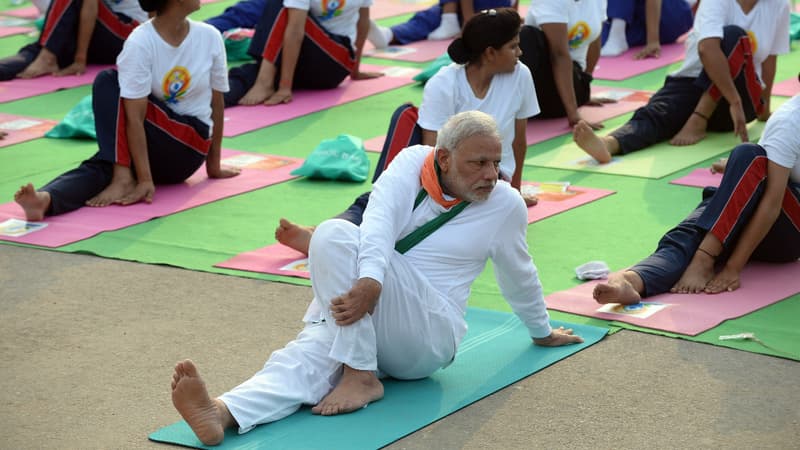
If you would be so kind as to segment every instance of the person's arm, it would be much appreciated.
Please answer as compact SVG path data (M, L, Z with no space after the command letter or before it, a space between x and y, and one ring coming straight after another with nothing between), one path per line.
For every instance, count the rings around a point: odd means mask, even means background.
M240 168L226 167L221 165L221 147L224 125L224 95L221 91L212 90L212 113L211 115L213 123L212 135L210 148L206 158L206 170L209 178L228 178L240 174Z
M89 44L96 24L100 0L84 0L81 7L79 18L76 48L73 63L57 72L56 75L60 76L73 75L82 75L86 70Z
M515 170L511 177L511 185L517 190L521 190L522 172L527 149L527 137L526 139L527 118L522 119L516 119L514 125L515 132L513 141L512 142L512 147L515 163Z
M704 70L711 80L713 84L717 87L724 98L728 101L731 118L734 125L734 134L740 137L743 142L748 141L747 130L746 126L747 122L745 116L741 98L736 88L733 80L731 76L727 58L721 48L721 38L704 38L698 44L698 53Z
M465 24L475 13L474 7L473 0L459 0L459 4L462 20L461 24Z
M599 59L602 45L601 44L601 37L597 36L599 37L590 43L587 51L586 62L586 68L585 72L591 75L595 68Z
M635 55L635 59L642 59L650 57L656 58L660 57L660 23L662 0L646 0L645 7L646 44L647 45Z
M144 123L148 101L147 97L134 99L122 98L125 115L125 126L127 141L132 163L135 168L137 184L133 191L127 195L121 200L121 204L126 205L144 201L151 204L155 190L149 163L148 151Z
M760 243L774 224L780 213L790 174L790 170L769 160L767 168L766 188L753 216L745 226L741 235L735 245L731 254L722 270L706 285L706 292L716 293L728 290L736 290L739 286L739 278L742 270L755 249Z
M280 98L291 98L292 92L292 83L303 39L305 35L304 29L308 14L307 10L295 8L286 8L287 12L287 23L283 37L281 55L281 70L279 87L273 97Z
M422 129L422 145L427 145L433 147L435 147L438 134L437 131L433 131L425 129Z
M364 45L369 29L370 24L369 11L369 7L359 8L359 17L357 23L355 49L355 63L351 73L351 79L358 80L377 78L384 75L382 72L362 72L360 69L360 64Z
M777 60L777 55L769 55L762 64L762 70L761 74L765 87L762 91L762 95L761 97L764 103L764 107L762 113L757 117L761 121L765 121L770 117L771 111L770 105L771 93L774 82L776 72Z

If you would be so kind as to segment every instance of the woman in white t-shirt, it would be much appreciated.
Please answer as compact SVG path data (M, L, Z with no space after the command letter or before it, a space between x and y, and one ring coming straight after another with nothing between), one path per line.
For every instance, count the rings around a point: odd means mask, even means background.
M369 9L373 0L281 0L267 2L248 51L258 62L243 65L229 71L230 90L225 96L225 106L262 104L271 105L291 102L293 88L308 89L334 89L348 76L355 80L379 77L382 73L360 71L360 62L363 45L369 29Z
M87 63L98 64L113 64L126 38L138 24L147 20L147 15L140 6L137 0L53 0L48 9L44 21L42 31L37 41L22 48L16 55L0 60L0 80L9 80L15 78L33 78L49 74L62 75L79 75L85 72Z
M777 55L789 52L789 3L785 0L702 0L699 5L695 18L695 24L686 42L686 57L681 68L667 76L663 87L652 96L646 105L638 109L626 124L605 136L599 137L585 124L578 124L574 131L575 142L585 151L600 162L609 162L612 155L630 153L666 140L675 145L691 145L704 138L706 131L733 131L744 142L748 141L746 123L758 118L765 121L769 116L771 91L776 69Z
M602 25L606 18L606 0L532 0L525 18L525 24L520 32L521 62L529 67L533 76L541 112L538 118L549 118L566 117L571 128L581 120L578 107L590 102L592 74L599 56ZM596 129L603 126L598 123L591 123L592 127Z
M642 298L670 291L676 293L704 293L714 294L739 289L741 271L749 260L795 264L800 256L800 135L796 130L800 117L800 95L796 95L779 108L768 120L758 144L745 143L738 146L730 153L719 188L708 187L703 190L703 200L685 220L666 234L653 254L627 270L610 276L608 283L600 284L594 290L595 299L601 303L636 303Z
M452 42L447 50L454 63L443 68L425 84L422 103L419 109L410 104L404 104L396 110L392 117L384 146L373 179L373 183L398 152L410 146L420 144L435 146L438 131L451 116L464 111L478 110L491 115L495 119L502 138L502 156L499 168L500 176L511 183L516 189L520 189L523 163L527 149L526 128L528 119L539 112L533 80L527 67L519 62L519 33L521 18L514 8L499 8L482 11L472 17L465 25L461 37ZM299 251L306 252L313 229L281 219L276 235L278 241ZM359 225L368 202L369 192L361 195L345 212L336 216ZM534 198L528 200L532 205Z
M99 73L93 85L93 106L99 151L76 168L61 175L37 191L30 182L15 193L15 201L23 208L27 220L36 221L48 216L66 213L86 205L100 207L115 204L126 205L142 201L149 203L154 202L155 184L182 183L205 163L208 178L227 178L239 174L238 169L226 168L220 164L223 124L223 93L228 89L225 48L220 33L210 25L188 19L189 14L199 9L201 0L140 0L143 9L155 12L155 17L136 28L131 34L117 60L118 69L109 69Z

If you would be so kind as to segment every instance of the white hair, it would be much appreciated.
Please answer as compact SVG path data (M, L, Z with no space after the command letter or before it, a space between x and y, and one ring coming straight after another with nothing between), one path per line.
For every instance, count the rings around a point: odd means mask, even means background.
M501 139L494 119L488 114L476 110L459 113L451 117L443 126L439 131L437 137L436 148L445 148L451 152L455 151L459 144L464 140L474 136L481 136L492 137L501 142Z

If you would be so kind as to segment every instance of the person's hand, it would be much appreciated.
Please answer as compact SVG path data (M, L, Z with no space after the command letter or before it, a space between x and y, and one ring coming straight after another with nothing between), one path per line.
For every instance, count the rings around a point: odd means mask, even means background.
M222 166L212 169L209 165L207 168L207 174L209 178L219 179L220 178L230 178L239 175L241 171L241 169L237 167Z
M583 119L578 114L577 118L568 118L569 127L572 129L582 120L593 130L598 130L603 128L605 126L599 122L590 122Z
M381 77L385 75L383 72L369 72L371 71L365 72L360 71L351 73L351 79L356 80L360 80L371 79Z
M740 138L742 142L749 142L749 139L747 129L747 123L746 119L741 103L731 104L729 108L730 115L734 126L734 134Z
M711 164L710 170L712 174L720 173L724 173L728 160L728 158L720 158L719 160Z
M292 91L290 87L281 87L276 91L268 98L263 102L264 105L269 106L285 103L290 103L292 100Z
M0 131L0 140L5 138L8 135L7 132L3 131Z
M583 105L585 106L598 107L603 106L606 104L614 104L618 102L616 99L604 97L592 97Z
M740 287L740 271L727 265L719 272L719 273L706 284L704 291L709 294L714 294L728 291L728 292L736 290Z
M661 49L660 43L656 42L651 43L647 43L644 48L635 55L634 59L639 60L647 58L659 58Z
M155 191L155 187L153 181L149 181L145 182L139 182L134 189L119 200L119 203L123 205L129 205L143 201L147 203L152 203L153 198Z
M562 326L557 329L553 329L549 337L543 338L533 338L534 344L541 346L553 347L585 342L580 336L574 335L572 329L566 329Z
M53 75L58 76L83 75L86 71L86 64L81 62L74 62L66 67L54 73Z
M376 280L369 278L360 278L348 292L331 300L330 311L338 326L346 326L355 323L368 313L372 313L376 305L382 289L381 284Z

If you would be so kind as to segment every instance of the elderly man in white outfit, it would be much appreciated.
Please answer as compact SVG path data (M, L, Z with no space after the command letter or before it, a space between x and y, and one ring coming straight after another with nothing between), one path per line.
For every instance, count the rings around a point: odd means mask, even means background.
M495 123L490 115L471 110L452 117L439 132L436 149L420 145L403 150L377 181L361 227L336 218L323 223L314 231L309 254L314 298L304 317L305 327L294 341L272 354L262 370L242 384L214 400L209 397L194 365L188 360L178 363L173 378L173 403L197 435L206 445L221 442L226 427L237 427L242 432L289 415L305 404L316 405L311 412L328 415L350 412L383 397L382 375L406 380L423 378L450 364L467 329L464 316L471 285L491 257L502 294L526 326L535 344L553 346L583 341L570 330L551 329L539 279L526 244L527 212L522 198L507 182L497 180L502 146Z

